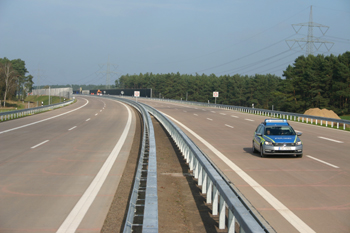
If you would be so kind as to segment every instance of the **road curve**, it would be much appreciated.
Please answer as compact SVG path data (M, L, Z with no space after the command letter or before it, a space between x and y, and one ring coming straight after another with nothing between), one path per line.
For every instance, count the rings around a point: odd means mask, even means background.
M350 133L338 130L294 122L290 122L294 129L303 133L301 137L304 147L304 157L300 159L290 156L271 156L267 158L262 158L257 154L252 153L252 142L254 130L265 117L228 110L219 109L140 99L139 101L146 103L173 118L184 131L216 164L225 174L240 190L271 225L278 232L350 232L350 140ZM228 162L220 158L221 154L227 158Z
M123 104L112 100L93 97L77 97L77 103L63 108L32 116L0 123L0 227L0 232L99 232L102 226L125 166L130 149L135 130L135 116L131 108ZM119 147L115 144L119 143Z

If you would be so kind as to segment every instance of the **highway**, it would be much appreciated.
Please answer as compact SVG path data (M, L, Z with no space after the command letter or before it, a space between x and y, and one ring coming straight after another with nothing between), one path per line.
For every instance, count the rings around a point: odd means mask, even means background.
M296 158L292 156L272 156L262 159L259 154L252 153L252 141L255 129L266 117L242 113L235 111L158 101L141 99L137 101L150 105L168 116L199 146L236 186L271 225L278 232L350 232L350 132L293 122L290 122L294 129L303 133L301 137L304 147L304 158Z
M134 136L135 130L135 114L131 107L112 100L85 96L77 98L76 103L63 108L23 118L0 123L0 232L100 232L125 166Z

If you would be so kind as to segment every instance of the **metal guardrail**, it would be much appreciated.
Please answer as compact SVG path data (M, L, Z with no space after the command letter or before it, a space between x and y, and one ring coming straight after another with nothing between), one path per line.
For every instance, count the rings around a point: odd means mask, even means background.
M338 129L343 125L343 130L347 129L346 128L346 124L349 128L350 124L350 120L337 119L333 118L320 117L316 116L302 114L271 110L246 107L230 105L214 104L189 101L185 101L177 100L166 99L152 98L153 101L154 100L170 102L175 102L185 104L202 106L218 108L234 110L252 114L262 115L270 117L274 117L301 122L309 123L319 125L323 125L327 127L329 124L333 128L335 124ZM151 98L142 98L145 99L151 99Z
M123 232L128 233L133 231L133 227L142 227L142 232L147 233L154 233L158 232L158 206L157 183L157 172L156 149L156 145L154 131L152 121L147 111L142 104L123 98L119 98L112 96L102 96L105 98L115 99L128 104L132 106L140 112L144 123L143 126L143 133L141 151L134 182L133 190L131 196L126 220Z
M188 137L185 133L180 130L177 126L166 117L155 109L144 104L145 108L156 118L157 118L166 129L177 145L188 163L190 168L193 172L195 178L198 179L198 185L202 187L202 193L206 195L206 199L207 203L212 203L212 215L219 215L219 229L226 229L226 218L228 219L227 226L229 233L234 232L237 222L241 232L255 232L270 232L247 205L243 202L241 197L233 190L228 182L200 150ZM228 216L226 216L226 207L228 210Z
M4 121L22 117L39 113L40 112L48 111L57 108L67 105L71 104L74 100L70 100L68 101L56 104L49 105L37 107L35 108L31 108L19 110L3 112L0 113L0 120L1 122Z

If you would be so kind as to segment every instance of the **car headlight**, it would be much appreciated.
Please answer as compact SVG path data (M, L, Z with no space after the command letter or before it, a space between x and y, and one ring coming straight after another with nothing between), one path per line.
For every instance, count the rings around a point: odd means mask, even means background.
M303 142L300 141L296 142L296 145L301 145L302 143Z
M272 142L268 141L265 141L265 145L272 145Z

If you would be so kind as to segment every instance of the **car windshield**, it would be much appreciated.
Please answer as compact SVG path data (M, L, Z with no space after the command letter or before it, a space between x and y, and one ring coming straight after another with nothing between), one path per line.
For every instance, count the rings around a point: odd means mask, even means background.
M269 127L266 127L265 130L265 135L296 135L296 134L292 127L288 126L273 126Z

